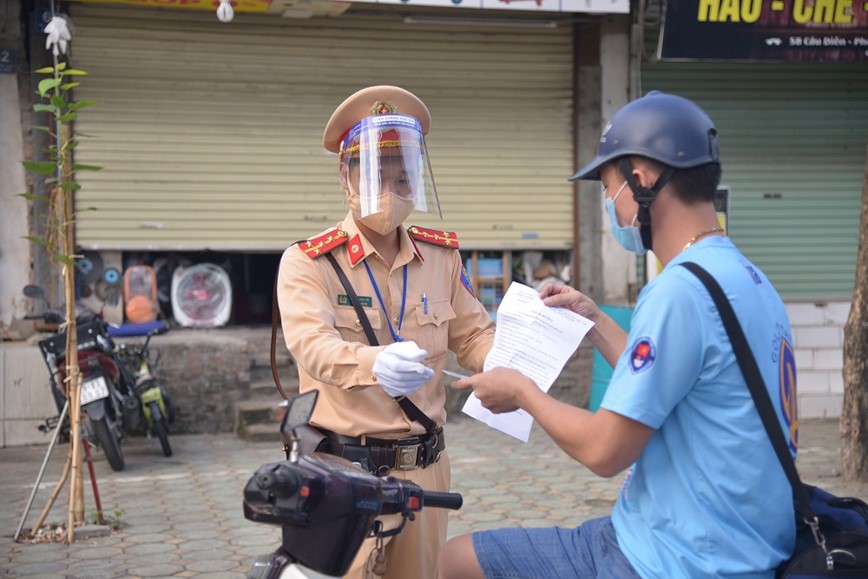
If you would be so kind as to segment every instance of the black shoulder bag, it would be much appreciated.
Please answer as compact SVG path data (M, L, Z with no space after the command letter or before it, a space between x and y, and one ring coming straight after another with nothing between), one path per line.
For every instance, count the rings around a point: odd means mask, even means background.
M797 535L794 551L791 558L781 563L776 572L776 578L803 579L839 577L868 577L868 504L857 498L838 498L819 488L802 483L782 432L770 397L759 369L743 331L729 302L716 280L704 269L696 263L686 262L680 264L691 272L705 285L717 308L761 419L777 456L792 487L795 506Z

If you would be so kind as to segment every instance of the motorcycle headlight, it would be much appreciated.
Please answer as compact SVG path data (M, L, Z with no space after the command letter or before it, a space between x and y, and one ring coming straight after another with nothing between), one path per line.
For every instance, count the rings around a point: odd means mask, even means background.
M247 579L260 579L269 576L271 570L275 565L271 554L258 555L254 560L252 568L246 575Z

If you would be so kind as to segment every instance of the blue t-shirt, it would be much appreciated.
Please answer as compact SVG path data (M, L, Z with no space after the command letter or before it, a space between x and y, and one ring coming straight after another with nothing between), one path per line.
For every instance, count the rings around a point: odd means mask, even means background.
M699 279L677 263L691 260L708 270L723 288L747 336L794 456L797 440L795 365L790 326L783 302L764 274L744 257L727 238L709 238L683 251L642 291L632 317L626 349L617 364L601 406L656 429L645 450L627 474L612 516L619 544L642 578L772 578L774 568L791 553L795 536L793 503L790 487L757 412L714 303Z

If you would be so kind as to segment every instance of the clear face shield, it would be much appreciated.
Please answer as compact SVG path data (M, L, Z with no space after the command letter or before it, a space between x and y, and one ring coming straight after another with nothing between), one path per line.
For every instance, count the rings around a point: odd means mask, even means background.
M392 195L411 202L415 210L426 212L442 220L442 215L420 123L413 117L397 114L385 114L365 118L351 128L341 142L339 155L342 163L348 167L347 179L351 192L359 195L361 218L386 210L390 205L386 199Z

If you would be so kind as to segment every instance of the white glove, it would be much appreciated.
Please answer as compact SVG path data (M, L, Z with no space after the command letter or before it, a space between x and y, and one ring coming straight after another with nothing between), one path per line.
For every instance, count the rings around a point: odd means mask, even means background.
M434 377L434 370L425 366L420 362L428 357L428 352L422 349L413 341L404 341L390 344L376 356L372 370L379 383L388 394L393 397L409 395L414 392Z

